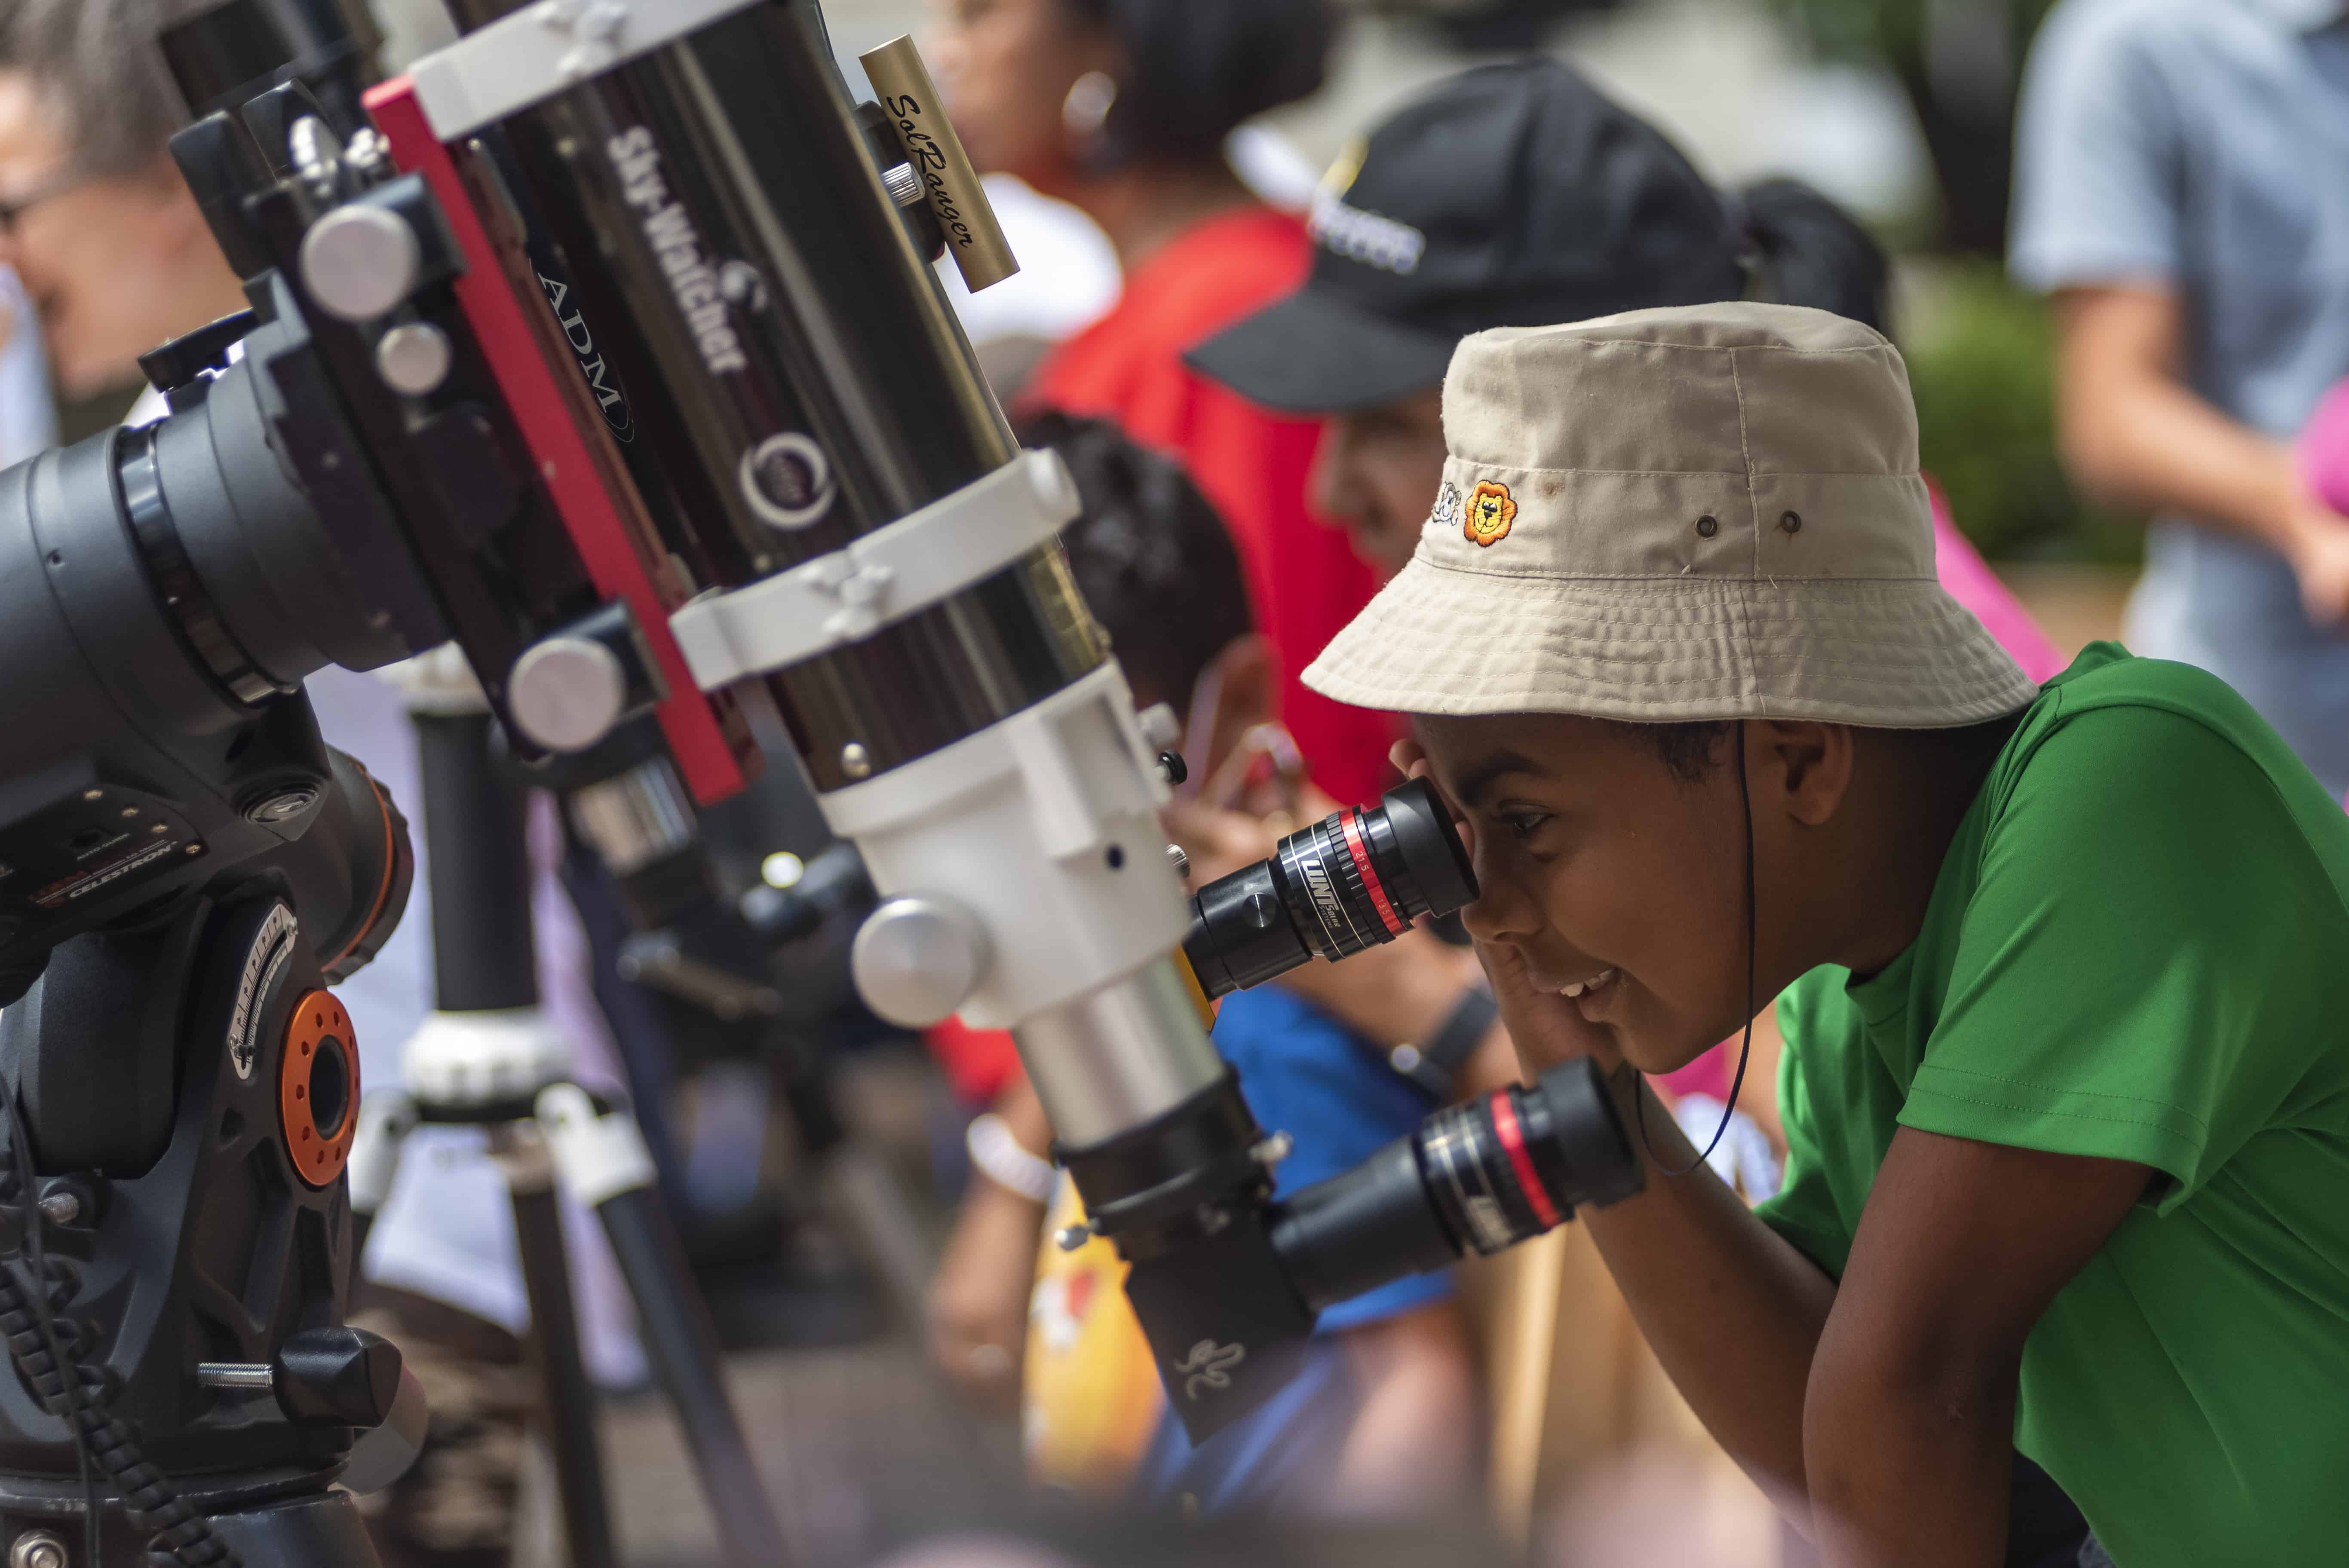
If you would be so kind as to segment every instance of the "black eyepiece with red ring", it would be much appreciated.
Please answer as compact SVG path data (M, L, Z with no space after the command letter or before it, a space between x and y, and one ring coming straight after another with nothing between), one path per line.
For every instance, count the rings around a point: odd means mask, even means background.
M1195 897L1185 953L1209 998L1253 986L1317 956L1334 961L1399 936L1421 915L1448 915L1476 898L1475 872L1448 815L1427 780L1415 779L1392 791L1376 807L1346 809L1281 840L1273 856L1211 883Z
M1280 1205L1271 1238L1293 1284L1316 1311L1410 1274L1442 1268L1470 1253L1492 1254L1555 1229L1582 1206L1606 1206L1640 1191L1644 1171L1597 1063L1585 1059L1553 1068L1535 1087L1516 1086L1433 1112L1416 1133L1397 1140L1360 1166L1288 1196Z

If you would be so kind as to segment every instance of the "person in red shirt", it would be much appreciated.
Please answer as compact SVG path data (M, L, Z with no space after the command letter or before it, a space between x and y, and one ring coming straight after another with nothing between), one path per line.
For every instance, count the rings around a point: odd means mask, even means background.
M1322 789L1344 801L1371 800L1392 777L1385 757L1393 737L1382 716L1346 708L1304 688L1296 678L1307 662L1371 596L1375 576L1311 511L1307 489L1322 427L1318 419L1271 413L1183 365L1186 349L1295 290L1308 274L1311 246L1302 220L1258 202L1225 160L1225 139L1245 119L1311 93L1320 85L1334 24L1323 0L947 0L934 53L958 132L982 170L1007 172L1088 212L1111 238L1126 278L1121 298L1105 316L1054 350L1023 392L1022 407L1112 420L1135 439L1176 459L1226 521L1239 549L1257 617L1280 663L1280 713Z

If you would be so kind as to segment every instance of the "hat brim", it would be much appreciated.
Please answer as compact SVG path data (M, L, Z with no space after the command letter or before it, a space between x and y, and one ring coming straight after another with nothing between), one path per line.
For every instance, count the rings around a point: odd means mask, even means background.
M1184 356L1186 364L1256 403L1281 412L1308 415L1342 414L1391 404L1441 385L1458 338L1454 335L1404 326L1309 286L1202 342Z
M1547 711L1635 722L1683 722L1740 718L1804 718L1878 727L1943 729L2015 713L2036 697L2039 689L1973 616L1932 579L1837 581L1568 578L1471 573L1435 564L1421 556L1407 565L1302 674L1307 686L1349 705L1407 713L1457 716Z

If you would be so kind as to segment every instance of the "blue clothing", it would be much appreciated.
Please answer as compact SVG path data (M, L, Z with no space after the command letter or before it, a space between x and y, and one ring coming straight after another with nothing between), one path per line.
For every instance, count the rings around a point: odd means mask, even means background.
M2018 117L2011 273L2033 289L2150 284L2174 290L2184 307L2186 384L2220 411L2279 439L2294 436L2328 387L2349 373L2349 26L2329 0L2062 0L2044 24L2027 67ZM2240 536L2172 514L2155 520L2125 635L2138 653L2198 664L2223 676L2269 720L2337 798L2349 787L2349 639L2309 623L2292 571L2277 554Z
M1264 1129L1289 1134L1294 1150L1277 1169L1276 1193L1284 1194L1346 1171L1417 1127L1435 1105L1427 1094L1386 1065L1382 1051L1305 1001L1270 984L1224 998L1213 1034L1217 1049L1237 1072L1243 1095ZM1185 1493L1209 1514L1275 1504L1282 1494L1309 1486L1314 1472L1332 1460L1354 1417L1355 1400L1340 1346L1327 1336L1402 1315L1452 1294L1452 1276L1441 1272L1400 1280L1325 1309L1296 1375L1271 1399L1195 1449L1171 1414L1164 1419L1135 1482L1141 1500L1159 1503Z

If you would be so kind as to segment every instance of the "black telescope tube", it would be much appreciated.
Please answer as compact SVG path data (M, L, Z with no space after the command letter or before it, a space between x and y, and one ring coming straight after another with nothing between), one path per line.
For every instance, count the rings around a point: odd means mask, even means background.
M1641 1190L1643 1170L1596 1063L1586 1058L1550 1070L1534 1088L1515 1087L1433 1113L1418 1132L1397 1140L1352 1170L1304 1189L1279 1204L1270 1236L1293 1287L1315 1312L1405 1275L1445 1266L1472 1251L1487 1256L1556 1228L1582 1205L1607 1206Z
M1421 778L1390 791L1377 807L1341 810L1282 840L1272 857L1212 882L1195 896L1185 953L1210 999L1260 984L1316 956L1334 961L1397 937L1419 916L1450 914L1477 897L1475 876L1450 818L1429 781Z

